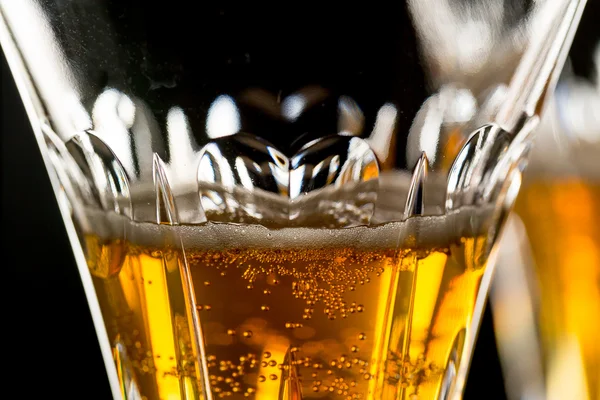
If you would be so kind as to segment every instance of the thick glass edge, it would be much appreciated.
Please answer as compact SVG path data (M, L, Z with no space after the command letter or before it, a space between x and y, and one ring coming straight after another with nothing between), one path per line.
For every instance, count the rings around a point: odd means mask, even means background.
M83 250L67 205L59 196L60 183L48 157L46 145L43 136L41 125L43 118L43 108L16 45L12 39L12 35L0 9L0 46L5 56L28 117L58 205L72 250L92 318L109 382L112 395L115 400L121 400L122 398L118 375L112 354L112 350L93 285Z

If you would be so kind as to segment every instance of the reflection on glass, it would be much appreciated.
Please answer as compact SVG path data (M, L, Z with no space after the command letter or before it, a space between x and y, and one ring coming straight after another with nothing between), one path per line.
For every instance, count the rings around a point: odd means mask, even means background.
M491 0L470 4L460 1L399 2L367 7L273 9L275 18L252 4L230 7L204 2L198 12L179 0L159 8L133 1L87 2L0 0L2 44L20 83L43 152L51 168L98 332L115 398L142 399L256 398L261 399L459 399L461 395L493 266L486 264L518 185L531 134L582 12L584 1L542 2L526 9ZM40 60L52 65L52 76L37 64ZM46 30L32 36L34 22ZM363 21L375 21L373 29L364 29ZM45 45L54 51L37 52Z
M240 130L239 113L234 100L230 96L222 95L214 100L209 109L207 117L207 123L206 130L209 138L213 139L234 134Z

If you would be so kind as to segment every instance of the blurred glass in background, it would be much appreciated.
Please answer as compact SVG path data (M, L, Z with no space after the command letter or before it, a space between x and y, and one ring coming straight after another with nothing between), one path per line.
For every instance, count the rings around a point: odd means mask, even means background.
M595 46L591 73L587 79L575 75L567 65L539 128L517 202L502 237L495 279L490 293L498 345L509 399L569 399L600 400L600 41Z

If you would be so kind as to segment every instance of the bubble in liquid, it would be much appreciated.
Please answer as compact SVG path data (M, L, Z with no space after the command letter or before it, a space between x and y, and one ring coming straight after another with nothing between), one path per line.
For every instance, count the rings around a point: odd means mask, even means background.
M270 358L271 357L271 353L267 351L265 351L263 355L265 359L266 358Z
M272 361L269 361L268 365L272 367L276 366L277 364L278 363L274 360L270 360Z
M370 380L371 378L371 374L369 373L365 373L363 376L364 379L366 380Z
M351 351L356 353L356 352L360 351L359 350L358 346L352 346L351 349Z
M273 374L270 374L269 378L272 380L277 380L277 375Z
M261 308L262 311L269 311L270 307L266 305L262 305Z
M232 329L228 329L227 332L228 335L232 336L236 335L236 331Z
M211 310L212 306L210 305L204 305L204 310L208 311Z
M363 312L364 310L364 306L359 304L356 308L357 311L359 312Z
M258 378L259 382L264 382L266 381L266 377L264 375L260 375Z
M271 294L271 291L268 289L264 289L263 292L263 294L267 295Z
M360 340L364 340L366 339L366 335L365 333L361 333L358 335L358 339Z
M210 286L211 284L211 282L209 281L205 281L204 284L206 286Z

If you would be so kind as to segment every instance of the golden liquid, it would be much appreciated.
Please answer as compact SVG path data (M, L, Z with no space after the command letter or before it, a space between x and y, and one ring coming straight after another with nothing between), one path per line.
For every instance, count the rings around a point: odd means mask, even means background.
M560 392L571 398L600 400L600 184L590 184L576 179L559 181L532 183L523 188L516 205L516 211L524 222L533 252L540 292L540 312L539 317L548 382L548 392L555 397Z
M88 236L88 258L110 339L122 344L115 354L124 394L129 390L126 382L135 381L140 394L147 399L200 399L203 385L209 387L213 398L274 400L279 399L435 399L439 395L449 358L451 370L459 363L463 344L469 335L474 306L484 268L485 256L483 238L464 238L443 248L359 249L350 247L296 248L230 248L225 250L150 248L119 241L102 241L94 236ZM198 320L199 347L193 343L193 321Z
M185 277L185 263L181 251L169 247L158 249L140 248L119 240L104 241L95 236L86 236L86 255L105 324L111 343L119 377L123 399L193 399L202 398L199 382L198 350L194 340L193 306Z

